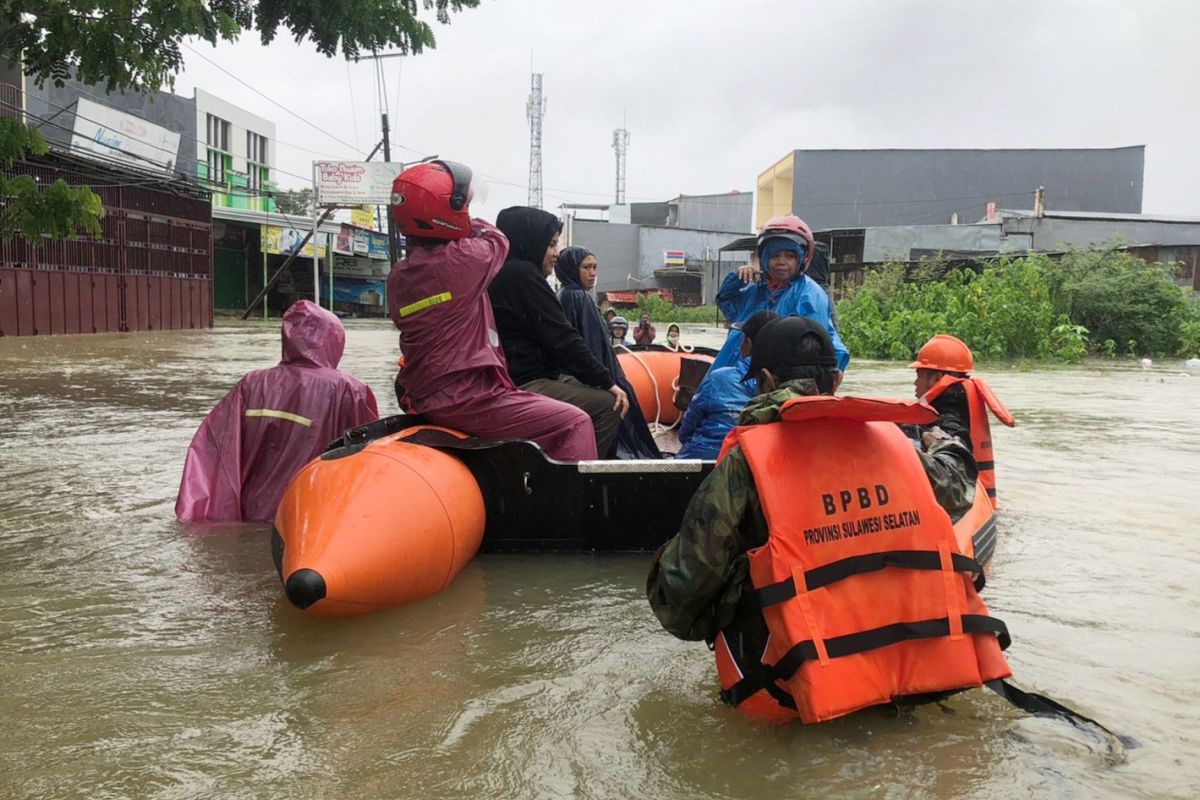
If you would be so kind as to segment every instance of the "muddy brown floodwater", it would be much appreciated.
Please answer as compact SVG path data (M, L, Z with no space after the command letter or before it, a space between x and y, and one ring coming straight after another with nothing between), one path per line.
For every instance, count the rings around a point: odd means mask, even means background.
M0 339L0 798L340 798L580 798L1027 797L1190 798L1200 794L1200 525L1200 372L1189 377L1177 361L1144 370L1128 363L1022 371L999 365L981 370L1019 421L1019 428L994 430L1003 519L985 600L1014 633L1009 658L1020 685L1053 696L1143 743L1115 766L1097 741L1061 722L1021 716L985 690L906 714L863 713L818 727L758 728L717 702L711 656L703 645L678 642L661 631L643 598L647 556L489 556L477 558L445 593L409 607L359 620L309 620L282 600L264 527L231 525L196 533L173 520L173 504L186 446L203 416L245 371L274 364L280 351L276 326L226 325L208 332ZM372 385L386 414L396 411L391 386L396 337L385 323L350 322L344 367ZM912 373L899 366L858 362L851 368L842 392L911 394ZM685 330L685 340L713 342L714 331Z

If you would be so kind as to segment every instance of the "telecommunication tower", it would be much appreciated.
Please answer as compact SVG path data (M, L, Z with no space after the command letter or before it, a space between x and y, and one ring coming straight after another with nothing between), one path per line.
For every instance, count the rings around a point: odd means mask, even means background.
M613 136L613 148L616 154L616 169L615 204L620 205L625 204L626 168L626 157L629 141L629 132L624 128L614 129Z
M531 73L531 91L527 104L527 116L531 131L528 189L528 206L542 208L543 203L542 178L542 123L545 112L546 104L542 89L543 81L543 73Z

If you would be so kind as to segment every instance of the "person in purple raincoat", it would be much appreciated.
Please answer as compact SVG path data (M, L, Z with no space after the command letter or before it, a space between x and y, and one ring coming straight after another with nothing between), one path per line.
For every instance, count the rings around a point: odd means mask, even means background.
M402 379L406 401L427 420L477 437L493 439L526 439L537 443L551 458L568 461L593 460L598 456L591 418L577 407L518 388L510 379L487 291L509 254L509 240L491 224L469 217L471 170L456 162L435 161L417 165L401 173L394 182L391 211L407 242L407 257L392 268L387 285L389 313L400 332L400 346L404 360Z
M188 450L176 506L176 516L183 522L216 521L270 521L291 478L346 430L378 419L377 402L368 386L336 368L344 351L345 331L336 316L304 299L289 307L282 320L282 359L277 366L249 373L213 408L197 431Z

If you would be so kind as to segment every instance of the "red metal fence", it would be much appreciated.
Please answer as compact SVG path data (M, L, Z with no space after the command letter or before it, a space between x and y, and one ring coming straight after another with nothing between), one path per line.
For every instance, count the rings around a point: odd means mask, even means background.
M0 336L173 330L211 327L213 321L211 204L205 198L145 187L146 178L90 166L84 161L50 159L45 162L15 164L9 174L29 174L45 186L62 177L70 185L89 185L101 198L106 210L100 237L29 243L16 236L0 243Z

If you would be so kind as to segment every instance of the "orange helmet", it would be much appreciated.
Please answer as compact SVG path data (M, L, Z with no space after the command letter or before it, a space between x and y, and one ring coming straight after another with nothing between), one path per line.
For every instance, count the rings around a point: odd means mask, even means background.
M973 355L968 346L959 338L946 334L936 334L920 348L915 361L909 364L909 368L926 369L948 372L969 373L973 368Z

